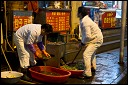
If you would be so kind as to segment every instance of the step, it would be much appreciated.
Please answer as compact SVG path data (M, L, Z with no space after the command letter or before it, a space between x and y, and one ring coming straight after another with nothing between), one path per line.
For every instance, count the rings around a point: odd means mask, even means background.
M119 28L107 29L105 29L101 30L103 34L103 36L107 36L110 35L108 36L116 34L121 34L121 29L122 31L121 27ZM127 34L127 27L125 30L125 34Z
M103 43L108 42L116 40L120 40L121 39L121 35L119 34L114 34L110 36L108 35L109 36L104 36L104 40L103 41L105 42ZM127 38L127 35L125 35L125 38Z
M116 40L114 41L103 43L103 44L97 51L97 53L100 53L111 50L118 48L120 48L120 40ZM127 46L127 39L124 39L124 46Z
M120 48L120 40L116 40L114 41L103 43L103 45L97 50L97 54L111 50L118 48ZM67 62L72 61L76 55L79 50L77 49L70 49L66 50L66 52L64 56L64 60ZM82 55L84 50L83 48L81 52L80 50L80 52L76 59L82 59ZM124 44L124 46L127 46L127 39L125 39Z

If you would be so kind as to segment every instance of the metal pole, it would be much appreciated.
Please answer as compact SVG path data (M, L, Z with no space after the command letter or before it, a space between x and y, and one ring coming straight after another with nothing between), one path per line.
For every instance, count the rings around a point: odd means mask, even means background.
M122 14L121 27L122 31L121 29L121 36L120 43L121 41L120 47L120 51L119 64L123 64L124 62L123 63L124 53L124 37L126 25L126 20L127 6L127 1L122 1Z

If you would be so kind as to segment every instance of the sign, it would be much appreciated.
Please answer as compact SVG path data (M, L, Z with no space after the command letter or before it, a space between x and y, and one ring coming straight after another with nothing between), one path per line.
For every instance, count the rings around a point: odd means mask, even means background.
M46 12L46 23L48 23L52 25L53 26L53 30L54 32L57 31L64 31L69 30L70 26L70 12Z
M18 16L14 15L13 18L13 31L15 31L24 25L28 24L32 24L32 16Z
M86 8L87 12L88 13L90 18L96 23L99 25L99 7L87 6L83 6Z
M116 12L104 12L102 15L102 19L101 28L104 28L102 29L107 28L115 28L116 26Z

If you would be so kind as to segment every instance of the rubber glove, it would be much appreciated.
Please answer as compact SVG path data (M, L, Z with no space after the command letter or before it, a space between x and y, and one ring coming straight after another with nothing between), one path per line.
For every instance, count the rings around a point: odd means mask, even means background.
M36 58L42 59L43 58L42 54L40 54L37 50L34 54Z
M46 57L50 57L51 58L50 54L48 53L44 50L42 50L42 52Z
M42 58L42 55L37 51L35 49L33 45L34 44L29 44L27 45L30 50L34 55L34 56L38 58Z

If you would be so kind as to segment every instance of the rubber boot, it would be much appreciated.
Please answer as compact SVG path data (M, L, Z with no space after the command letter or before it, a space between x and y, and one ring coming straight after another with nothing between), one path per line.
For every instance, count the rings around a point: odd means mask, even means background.
M21 79L27 81L32 82L32 79L28 76L30 76L28 69L29 68L20 68L20 72L23 73L23 77L22 75Z
M91 67L91 71L95 73L96 71L97 70L93 67Z

